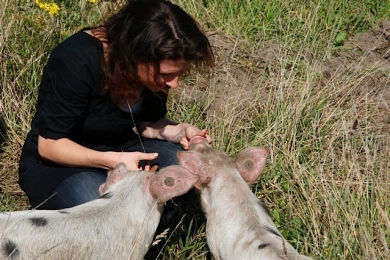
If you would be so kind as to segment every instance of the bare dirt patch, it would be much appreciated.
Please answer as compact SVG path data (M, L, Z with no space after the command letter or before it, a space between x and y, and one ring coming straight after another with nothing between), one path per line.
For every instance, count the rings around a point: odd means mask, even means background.
M379 26L368 31L349 38L345 43L343 47L340 51L336 52L334 56L324 62L324 76L329 80L339 77L343 74L348 74L352 75L360 72L363 77L358 77L359 83L358 96L366 95L369 106L380 113L374 113L372 118L377 127L385 132L390 132L390 65L390 21L382 21ZM364 71L368 72L365 76Z
M261 49L254 49L246 43L225 36L217 32L209 33L209 38L215 52L217 64L213 75L210 80L203 78L197 78L194 84L184 83L184 87L177 91L183 96L193 100L203 100L207 96L207 116L219 118L225 116L226 112L238 109L246 103L254 101L267 102L267 85L275 84L267 79L272 73L282 69L280 61L282 54L286 58L285 50L275 43L265 43ZM349 77L355 76L358 87L354 86L354 91L350 93L340 93L339 96L348 95L350 99L366 97L366 104L376 111L372 117L378 128L384 131L390 130L390 73L390 21L382 21L379 26L368 31L351 37L328 58L316 62L310 53L300 53L292 51L288 54L293 59L297 57L307 62L320 64L323 79L314 88L320 89L333 81L343 85L342 81ZM261 85L261 94L258 86Z

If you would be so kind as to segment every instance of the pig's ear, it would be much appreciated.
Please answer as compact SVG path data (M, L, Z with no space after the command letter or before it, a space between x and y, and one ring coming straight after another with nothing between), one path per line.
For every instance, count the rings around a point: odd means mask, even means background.
M240 173L245 182L249 185L253 184L259 176L265 167L267 158L270 152L269 148L260 148L252 147L244 150L239 153L235 158L235 162Z
M99 190L99 194L102 195L114 184L123 179L123 177L128 171L125 164L123 163L119 163L115 168L107 173L107 177L106 182L100 185Z
M172 165L162 169L156 174L149 176L149 183L148 187L152 196L156 199L158 203L163 203L173 198L184 194L188 192L199 179L197 175L192 174L191 172L184 168L176 165Z

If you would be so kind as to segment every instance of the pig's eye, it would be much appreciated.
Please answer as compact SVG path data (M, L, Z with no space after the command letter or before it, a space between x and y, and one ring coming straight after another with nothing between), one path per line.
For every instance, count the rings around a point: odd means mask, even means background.
M171 177L167 177L164 181L165 185L170 186L168 187L173 187L175 183L175 182L174 178Z

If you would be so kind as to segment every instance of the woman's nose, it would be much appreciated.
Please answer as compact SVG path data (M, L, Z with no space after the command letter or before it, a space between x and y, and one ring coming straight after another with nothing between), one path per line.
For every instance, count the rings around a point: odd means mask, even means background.
M168 81L166 81L166 85L167 85L171 88L175 89L179 86L178 81L179 81L179 77L177 76L173 78Z

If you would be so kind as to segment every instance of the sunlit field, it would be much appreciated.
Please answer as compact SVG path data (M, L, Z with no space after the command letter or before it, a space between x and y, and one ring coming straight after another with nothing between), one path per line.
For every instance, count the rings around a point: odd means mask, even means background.
M182 79L179 90L173 91L169 101L169 117L174 120L188 122L206 128L213 139L212 146L233 156L243 149L251 146L270 147L271 153L266 168L252 190L270 209L274 222L285 238L301 253L317 259L388 259L390 242L390 66L388 59L390 52L390 22L390 2L382 0L352 1L343 0L297 1L178 0L174 1L195 17L209 37L216 56L216 67L209 73L195 73ZM100 24L101 20L117 10L123 1L80 0L54 1L0 0L0 128L1 132L0 169L0 211L23 210L29 209L28 201L17 183L18 159L34 113L40 79L50 51L59 43L82 28ZM189 210L177 226L158 246L158 259L207 259L209 254L205 237L205 225L202 221L201 207L197 206Z

